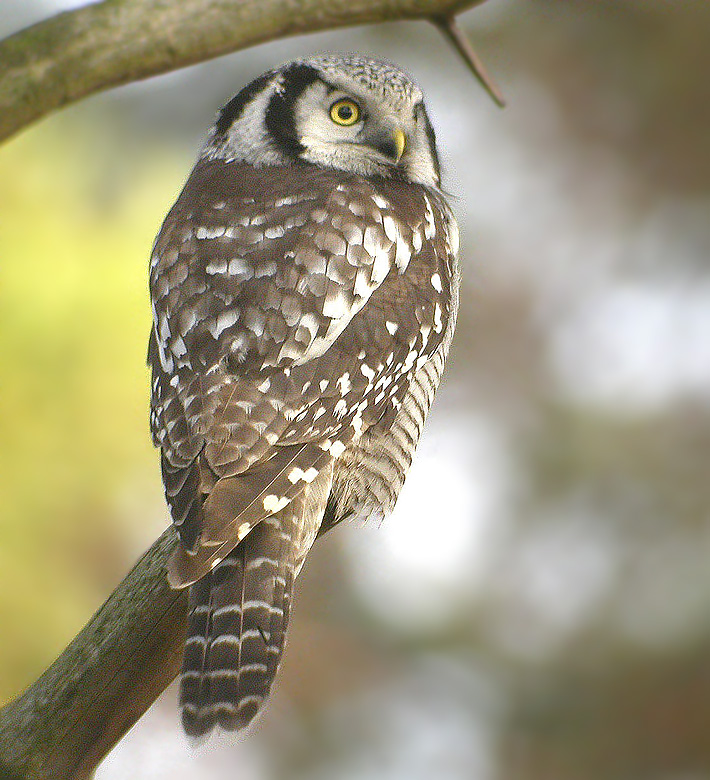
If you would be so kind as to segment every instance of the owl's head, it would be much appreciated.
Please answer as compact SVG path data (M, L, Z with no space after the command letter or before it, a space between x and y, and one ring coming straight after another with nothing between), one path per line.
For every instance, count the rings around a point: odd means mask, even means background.
M206 157L245 161L257 166L282 165L302 161L368 176L392 176L434 187L439 187L440 173L434 133L424 106L421 90L409 77L394 65L355 54L317 56L290 62L259 77L245 87L221 109L203 152Z

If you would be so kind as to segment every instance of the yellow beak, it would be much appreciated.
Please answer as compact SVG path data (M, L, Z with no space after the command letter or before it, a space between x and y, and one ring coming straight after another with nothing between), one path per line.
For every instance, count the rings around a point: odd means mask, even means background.
M396 148L397 153L396 162L399 162L405 150L406 146L406 134L399 128L394 131L394 137Z

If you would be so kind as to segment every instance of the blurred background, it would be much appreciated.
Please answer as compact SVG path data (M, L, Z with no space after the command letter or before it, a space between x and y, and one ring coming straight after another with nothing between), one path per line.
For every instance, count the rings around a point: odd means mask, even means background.
M382 524L341 527L319 542L300 577L289 645L273 700L252 734L195 749L180 735L172 687L104 761L96 780L200 780L702 780L710 777L710 51L710 5L702 0L491 0L460 19L510 103L503 112L494 107L431 25L402 22L280 41L98 96L44 120L0 148L0 619L0 701L13 697L53 660L167 523L157 460L148 437L145 353L149 322L146 271L151 242L184 180L215 111L248 80L286 59L322 50L357 50L392 59L410 71L424 88L438 135L448 191L461 222L464 281L459 328L444 381L395 515ZM77 3L43 0L1 0L0 30L4 35Z

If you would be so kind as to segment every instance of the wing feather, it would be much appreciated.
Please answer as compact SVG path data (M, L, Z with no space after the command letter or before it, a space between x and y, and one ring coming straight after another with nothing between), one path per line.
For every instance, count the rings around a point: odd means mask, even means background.
M412 367L428 359L440 339L442 313L427 277L440 261L428 241L432 209L426 189L373 181L311 166L266 170L224 161L203 161L197 166L165 222L154 248L150 279L155 319L148 358L153 370L151 427L163 454L166 496L186 549L177 554L171 566L170 581L178 587L194 582L225 556L259 522L295 498L303 486L295 474L313 474L335 458L370 425L401 404Z

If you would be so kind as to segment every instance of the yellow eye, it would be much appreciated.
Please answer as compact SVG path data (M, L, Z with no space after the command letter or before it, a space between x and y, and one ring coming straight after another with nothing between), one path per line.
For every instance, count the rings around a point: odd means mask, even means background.
M360 117L360 109L357 103L349 99L341 99L334 102L330 109L330 116L333 122L342 126L350 126L356 123Z

